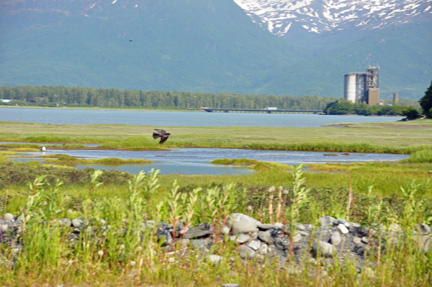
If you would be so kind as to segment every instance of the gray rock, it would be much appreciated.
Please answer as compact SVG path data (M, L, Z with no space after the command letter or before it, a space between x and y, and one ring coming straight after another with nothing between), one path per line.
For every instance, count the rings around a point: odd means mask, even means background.
M360 229L361 225L357 223L350 223L348 228L350 233L356 235L358 230Z
M420 231L421 235L426 235L431 233L431 227L428 225L424 223L423 222L420 226Z
M297 223L296 222L295 227L298 231L307 231L307 230L304 224L301 224Z
M194 239L206 237L210 236L212 232L210 224L206 223L202 223L204 224L199 224L198 226L190 228L185 234L184 237L186 239Z
M256 253L254 250L249 247L245 245L241 245L239 249L240 251L240 255L242 259L253 259L255 257Z
M222 263L223 259L224 258L218 255L210 255L207 257L209 261L216 265Z
M275 223L274 226L275 228L282 229L284 228L284 224L280 223Z
M342 224L346 226L348 223L345 219L336 219L336 223L338 224Z
M290 246L290 241L286 238L282 237L278 237L274 238L273 236L273 241L274 245L277 249L284 250L288 250Z
M333 233L331 237L331 244L334 246L336 246L340 244L342 240L342 239L339 232L337 231Z
M254 240L258 239L258 232L252 232L248 234L251 236L250 237Z
M332 226L336 223L336 220L332 217L328 216L324 216L320 218L321 227Z
M362 245L356 245L354 248L354 252L361 256L363 256L366 250L368 250L368 246Z
M259 231L258 234L258 239L259 239L264 242L267 243L270 241L271 237L271 232L269 231Z
M1 224L0 227L0 231L4 231L3 232L8 230L9 226L6 224Z
M263 231L267 230L275 228L276 227L272 224L260 224L257 226L259 230L265 230Z
M84 223L83 220L79 219L76 219L72 220L72 226L76 228L84 227L83 226Z
M299 232L295 232L294 236L293 236L292 240L294 243L298 243L302 240L302 236Z
M420 251L425 252L425 253L430 251L431 249L431 237L432 237L429 233L429 235L423 235L419 236L418 241L418 243Z
M258 251L256 250L260 249L262 243L260 241L256 240L253 240L251 241L246 245L255 251Z
M226 225L224 225L222 229L222 234L227 235L229 235L231 230L231 228Z
M345 234L349 233L349 231L344 224L339 224L337 227L343 235L344 234Z
M261 243L260 250L259 248L258 253L262 255L266 255L269 251L269 249L268 245L263 243L262 245Z
M316 256L319 254L324 257L330 257L334 256L337 252L333 245L326 242L320 241L313 243L312 250L313 254Z
M172 234L169 229L163 228L159 228L157 231L156 236L158 240L158 241L163 242L162 245L164 246L169 245L172 243L173 237L172 239Z
M235 242L241 244L242 244L250 240L252 238L248 235L243 233L239 233L241 234L231 236L230 239Z
M14 221L15 218L13 214L9 213L5 213L7 214L4 214L4 220L7 221L12 221L10 222Z
M362 243L361 238L357 237L354 237L353 239L353 243L357 245L362 245Z
M58 222L60 226L64 226L71 227L71 220L67 218L63 218L58 221Z
M369 241L368 237L364 236L361 238L361 242L365 244L368 244L369 242Z
M257 226L262 223L258 221L253 218L241 213L233 213L230 218L230 222L232 226L232 233L233 235L237 235L239 233L255 232L259 231Z
M238 287L241 285L234 283L225 283L227 284L222 284L221 287Z

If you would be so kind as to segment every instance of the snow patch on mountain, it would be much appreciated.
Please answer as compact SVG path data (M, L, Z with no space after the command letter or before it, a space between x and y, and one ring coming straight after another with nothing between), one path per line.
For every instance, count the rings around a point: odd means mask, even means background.
M360 29L376 29L392 25L399 25L410 22L414 19L419 19L432 20L432 0L233 0L254 22L278 36L285 36L295 24L296 24L309 32L318 33L337 30Z

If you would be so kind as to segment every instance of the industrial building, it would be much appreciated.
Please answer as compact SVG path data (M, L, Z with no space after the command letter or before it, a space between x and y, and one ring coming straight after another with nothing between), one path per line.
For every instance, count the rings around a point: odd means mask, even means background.
M344 98L349 101L353 103L366 103L370 105L376 105L382 103L379 99L379 67L366 67L366 73L353 73L345 74L344 83Z

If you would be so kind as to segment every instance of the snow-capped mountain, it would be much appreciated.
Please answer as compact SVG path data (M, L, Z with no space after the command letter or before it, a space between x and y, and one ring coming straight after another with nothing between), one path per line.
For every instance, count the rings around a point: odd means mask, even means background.
M351 29L377 29L392 25L399 25L408 23L414 19L419 20L423 19L428 20L432 20L432 0L233 0L238 6L242 8L253 21L269 31L273 34L284 37L296 25L309 32L318 33Z

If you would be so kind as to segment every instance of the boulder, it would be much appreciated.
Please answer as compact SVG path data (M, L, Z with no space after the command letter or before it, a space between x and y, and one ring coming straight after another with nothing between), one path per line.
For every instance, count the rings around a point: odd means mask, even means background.
M231 227L233 235L237 235L239 233L258 232L258 225L262 224L261 223L255 219L244 214L240 213L235 213L231 215L230 220Z

